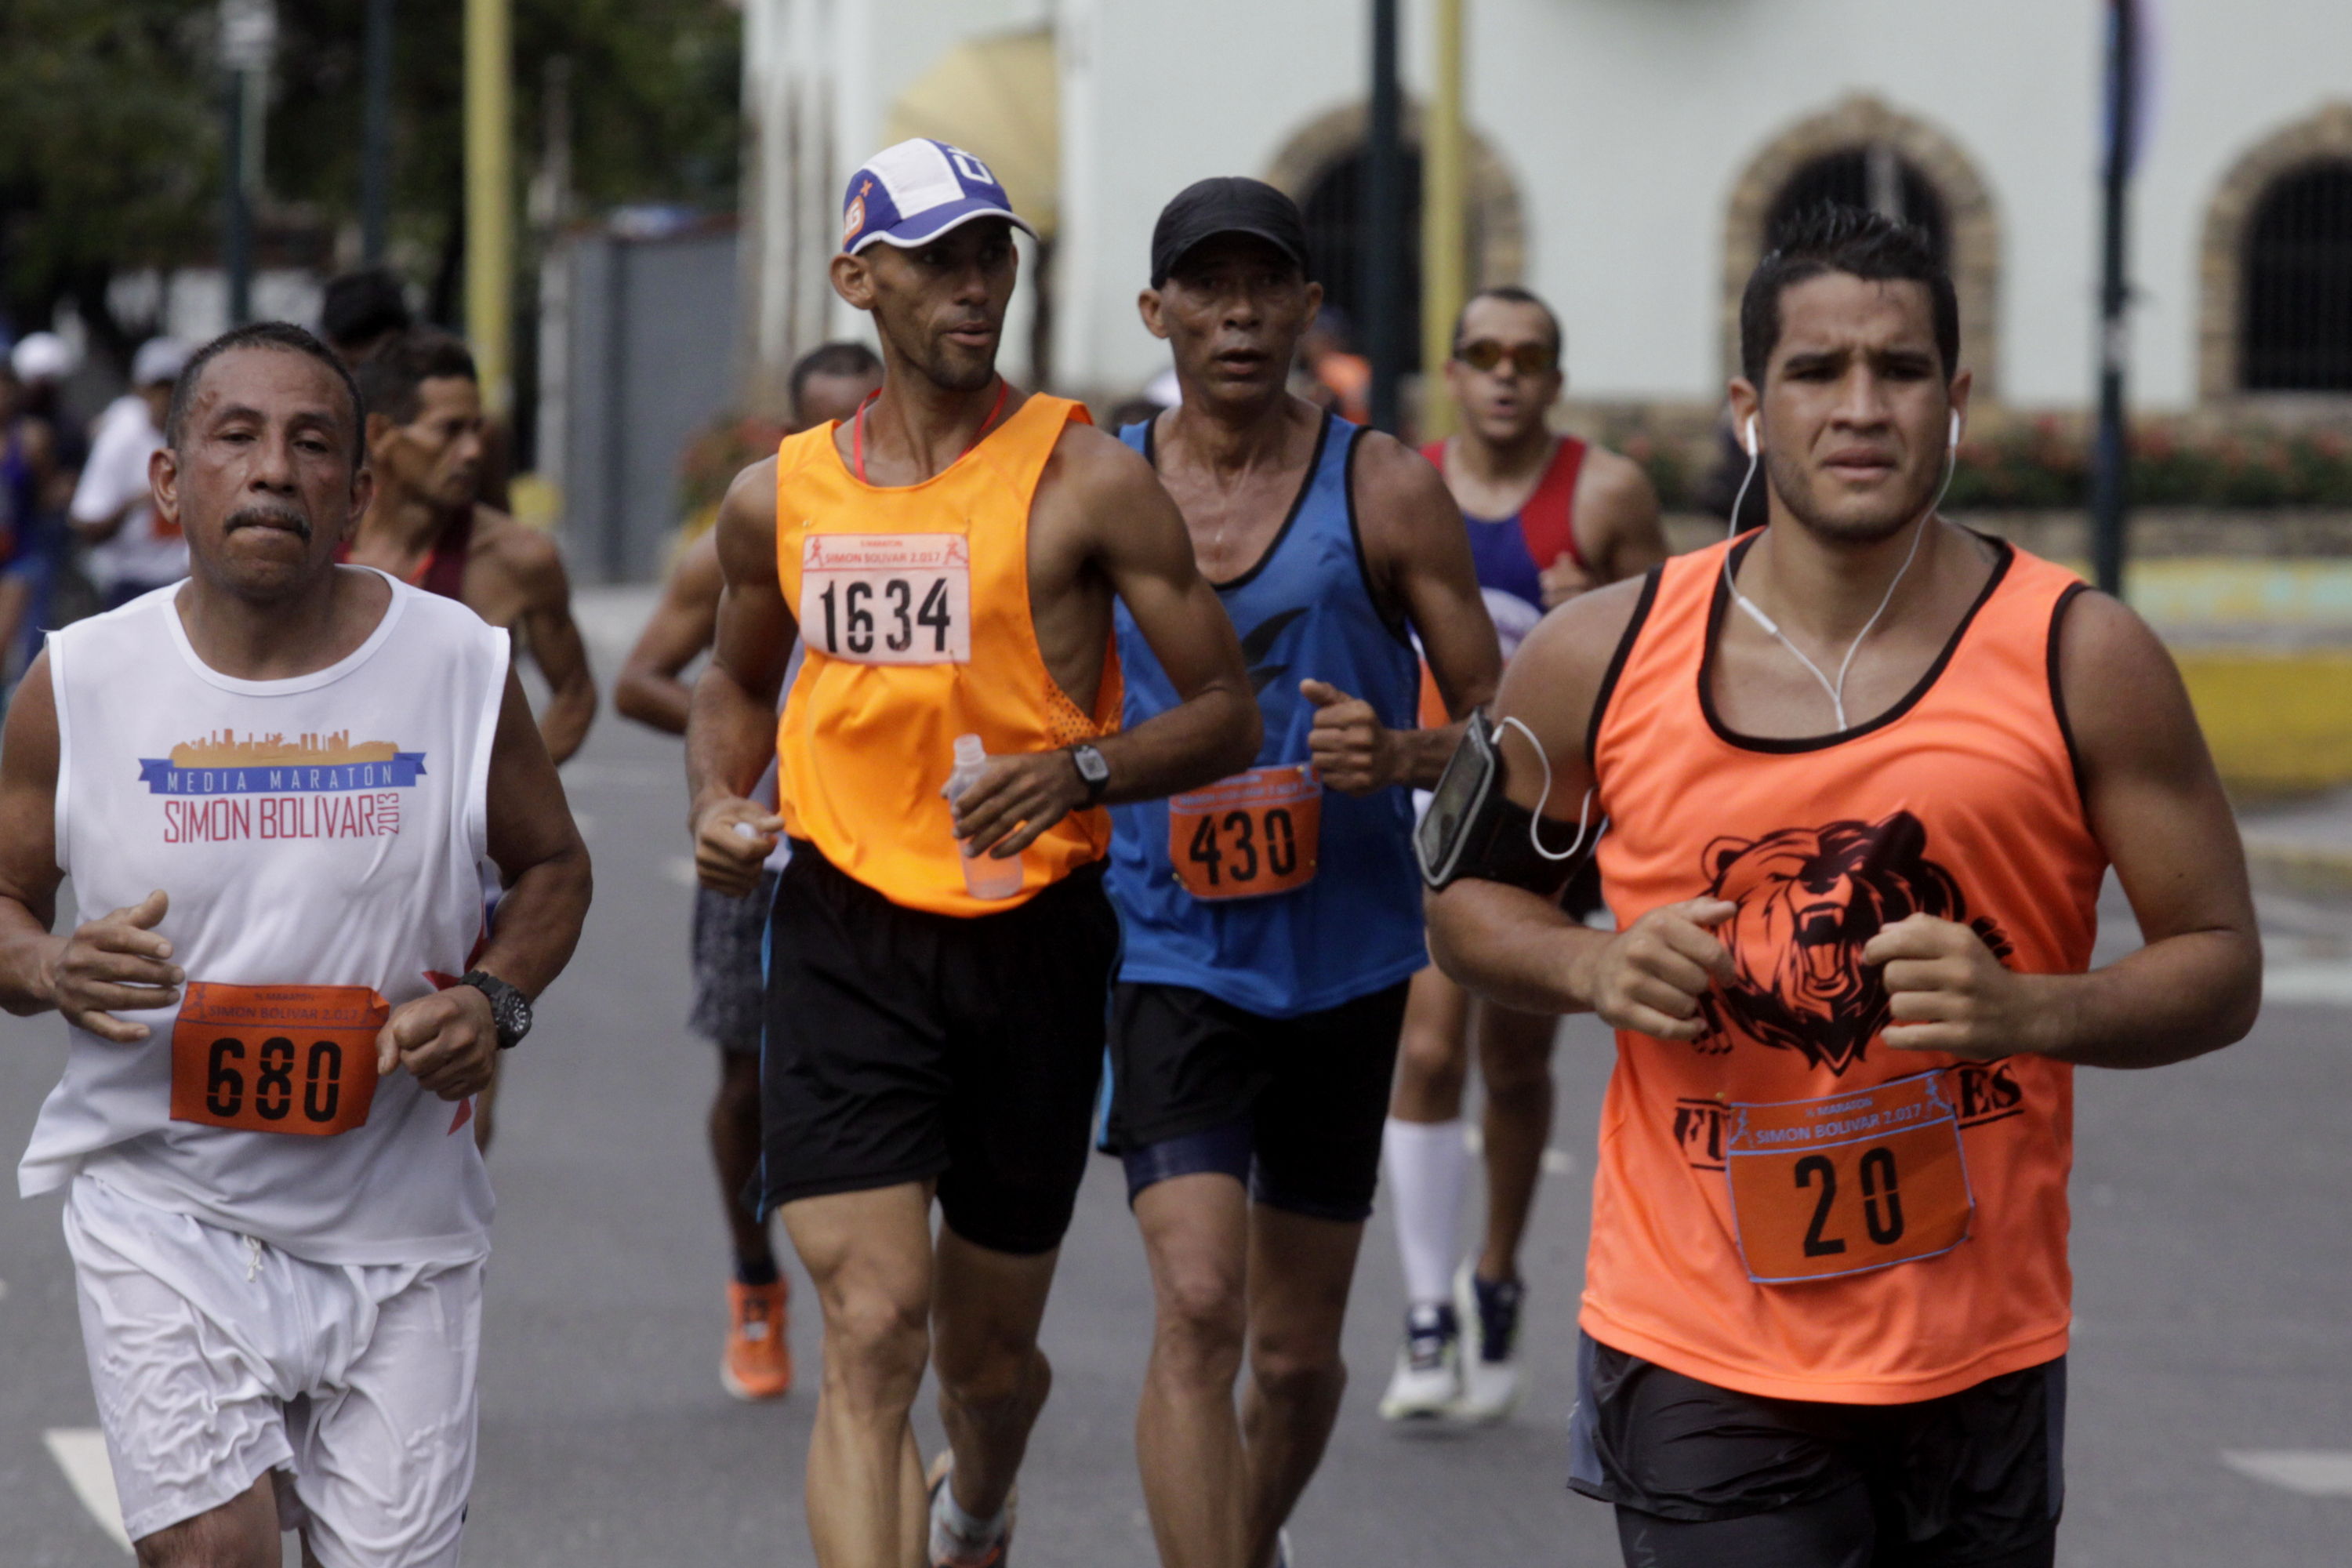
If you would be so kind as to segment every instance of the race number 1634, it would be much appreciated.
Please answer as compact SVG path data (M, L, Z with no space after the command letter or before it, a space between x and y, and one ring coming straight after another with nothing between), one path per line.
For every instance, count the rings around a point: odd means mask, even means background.
M969 663L971 655L971 573L968 543L963 534L810 535L803 538L798 619L802 635L811 647L833 658L872 664Z

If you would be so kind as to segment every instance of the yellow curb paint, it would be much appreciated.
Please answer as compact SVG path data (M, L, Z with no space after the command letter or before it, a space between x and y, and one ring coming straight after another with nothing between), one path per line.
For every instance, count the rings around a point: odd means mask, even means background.
M2175 657L2223 779L2233 790L2262 794L2311 791L2352 783L2352 650L2283 650L2177 648Z

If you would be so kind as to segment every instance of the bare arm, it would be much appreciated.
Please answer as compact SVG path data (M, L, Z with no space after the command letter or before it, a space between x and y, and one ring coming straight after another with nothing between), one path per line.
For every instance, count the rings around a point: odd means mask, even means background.
M756 887L761 863L773 847L783 821L749 798L775 749L775 701L798 628L784 599L777 569L774 458L748 467L732 483L713 528L722 582L714 626L711 658L694 689L686 747L698 870L704 886L739 898Z
M1571 920L1554 900L1504 883L1465 879L1427 897L1432 954L1445 973L1502 1005L1536 1013L1598 1012L1607 1023L1663 1038L1694 1040L1703 1028L1697 1000L1712 977L1728 973L1729 956L1708 931L1735 908L1718 900L1691 900L1648 912L1622 933L1597 932ZM1547 839L1559 847L1574 841L1593 780L1585 745L1596 694L1638 600L1639 584L1626 582L1583 595L1538 625L1506 670L1493 710L1497 719L1515 717L1536 733L1550 767L1550 795L1544 797L1544 773L1530 744L1514 725L1502 732L1506 795L1517 805L1543 816Z
M520 626L530 656L551 691L538 722L547 752L557 764L568 760L581 747L595 715L597 698L583 638L572 618L568 578L554 542L516 526L505 542L521 594Z
M473 966L535 998L564 969L577 943L593 893L590 859L519 679L509 667L494 738L487 791L487 847L505 883L488 942ZM459 984L395 1008L378 1037L378 1071L404 1067L428 1089L450 1100L476 1093L489 1085L499 1045L489 1003L480 990Z
M1640 466L1621 455L1596 447L1588 452L1584 472L1580 476L1575 510L1580 544L1603 584L1639 576L1667 558L1669 552L1662 529L1660 501L1649 479Z
M1057 503L1079 518L1090 564L1107 578L1180 697L1177 705L1129 730L1095 742L1110 770L1103 799L1108 804L1161 797L1215 781L1250 766L1261 742L1261 719L1236 635L1214 591L1199 574L1192 541L1179 510L1139 455L1088 426L1072 426L1056 453ZM975 853L1014 854L1082 804L1085 791L1071 760L1055 752L993 760L990 770L956 801L956 830Z
M56 864L54 805L60 745L47 651L37 658L18 686L0 739L0 1007L22 1016L56 1005L49 971L63 942L50 935L61 875Z
M2262 973L2260 943L2238 828L2171 658L2138 616L2106 595L2082 594L2068 609L2060 631L2060 679L2081 763L2085 811L2138 918L2146 946L2086 975L2023 975L2006 971L1968 928L1916 916L1885 930L1864 951L1865 961L1885 963L1895 1023L1885 1034L1889 1046L1982 1058L2028 1051L2082 1065L2123 1068L2158 1067L2218 1049L2244 1037L2259 1012Z
M624 715L664 732L682 735L687 730L693 689L677 679L678 673L711 646L723 580L715 528L691 542L680 554L659 603L614 679L614 706Z
M1454 722L1438 729L1390 730L1379 723L1369 704L1322 681L1302 681L1301 691L1319 707L1310 743L1319 774L1333 787L1358 795L1392 785L1432 788L1460 740L1463 720L1494 696L1500 669L1499 643L1480 590L1461 511L1436 470L1417 454L1386 436L1362 437L1355 455L1354 493L1364 546L1376 583L1412 625Z

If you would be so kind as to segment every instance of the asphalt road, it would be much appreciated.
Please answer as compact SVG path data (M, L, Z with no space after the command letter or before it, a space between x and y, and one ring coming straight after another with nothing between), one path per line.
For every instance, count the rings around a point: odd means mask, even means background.
M486 1328L481 1452L467 1558L500 1568L672 1563L767 1568L810 1562L799 1495L812 1399L748 1408L725 1397L716 1377L726 1253L700 1129L716 1068L711 1049L684 1034L688 888L677 747L607 715L565 780L597 858L599 895L579 957L541 1007L539 1030L513 1059L492 1166L500 1198ZM2268 905L2281 985L2253 1037L2228 1053L2158 1073L2081 1075L2074 1253L2079 1282L2063 1563L2140 1568L2295 1568L2346 1560L2352 1519L2352 1141L2342 1135L2342 1087L2352 1066L2352 910ZM1607 1510L1564 1492L1564 1426L1572 1393L1573 1311L1607 1044L1589 1021L1563 1027L1558 1147L1569 1168L1548 1177L1528 1255L1533 1392L1510 1426L1448 1436L1400 1436L1374 1415L1402 1301L1384 1215L1369 1234L1349 1345L1355 1378L1325 1468L1293 1523L1300 1568L1484 1561L1580 1565L1616 1562ZM1084 1195L1044 1338L1059 1376L1024 1475L1023 1568L1150 1563L1150 1542L1132 1465L1131 1427L1149 1317L1142 1260L1111 1164L1098 1161ZM77 1436L95 1426L55 1199L0 1206L0 1568L127 1563L71 1484ZM20 1150L64 1049L55 1019L0 1020L0 1148ZM642 598L600 600L591 627L608 673ZM815 1323L802 1314L792 1332L805 1390L815 1364Z

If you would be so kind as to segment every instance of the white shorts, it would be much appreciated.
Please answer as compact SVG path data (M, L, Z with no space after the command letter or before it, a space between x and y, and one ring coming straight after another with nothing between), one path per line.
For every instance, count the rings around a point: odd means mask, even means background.
M282 1527L303 1530L322 1568L440 1568L456 1564L475 1459L482 1263L342 1267L307 1261L247 1237L133 1200L85 1173L72 1182L63 1222L75 1268L86 1353L128 1533L134 1541L229 1502L277 1470Z

